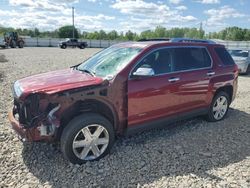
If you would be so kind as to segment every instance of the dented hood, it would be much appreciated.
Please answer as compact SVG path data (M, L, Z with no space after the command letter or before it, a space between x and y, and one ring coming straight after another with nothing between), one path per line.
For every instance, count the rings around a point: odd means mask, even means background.
M83 87L93 85L98 85L102 83L103 79L98 77L94 77L86 73L77 70L69 69L64 69L66 70L61 70L44 73L28 77L18 80L18 84L22 91L22 95L27 95L31 93L37 93L41 92L44 93L51 94L62 91L71 89Z

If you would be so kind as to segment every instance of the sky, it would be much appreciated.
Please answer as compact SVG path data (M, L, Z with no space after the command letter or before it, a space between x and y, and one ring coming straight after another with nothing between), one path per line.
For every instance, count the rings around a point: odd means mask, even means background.
M19 28L27 28L31 29L38 28L43 31L47 30L51 31L57 29L62 26L72 24L72 7L75 7L75 26L82 31L90 32L102 29L106 31L116 30L120 32L130 30L138 33L145 30L152 29L159 25L167 28L180 27L194 27L199 28L201 23L206 32L220 31L224 28L231 26L236 26L250 29L250 0L154 0L67 0L0 0L0 26Z

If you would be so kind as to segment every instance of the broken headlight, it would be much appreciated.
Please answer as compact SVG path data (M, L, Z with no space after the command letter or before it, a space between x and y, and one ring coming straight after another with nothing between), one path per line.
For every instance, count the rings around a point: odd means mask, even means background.
M18 98L22 95L23 91L23 90L19 82L20 81L16 81L14 84L14 89L13 87L14 92L14 96L16 96Z

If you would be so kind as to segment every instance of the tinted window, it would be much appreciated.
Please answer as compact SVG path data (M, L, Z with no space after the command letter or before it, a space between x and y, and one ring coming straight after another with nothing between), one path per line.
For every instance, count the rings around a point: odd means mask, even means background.
M134 71L136 71L138 68L143 67L152 68L154 71L154 75L168 73L172 71L171 54L172 49L167 49L167 48L165 49L160 49L152 52L148 55L135 67Z
M224 65L233 65L234 63L234 62L231 56L225 48L215 48L215 50L217 54L221 60Z
M174 68L173 66L174 71L178 71L196 69L210 67L211 65L211 60L207 51L205 48L188 47L185 48L175 48L174 51Z

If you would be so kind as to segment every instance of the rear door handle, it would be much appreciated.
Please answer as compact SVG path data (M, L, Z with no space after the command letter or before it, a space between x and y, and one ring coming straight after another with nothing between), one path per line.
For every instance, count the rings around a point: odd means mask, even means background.
M171 82L175 82L180 80L180 78L176 77L172 78L169 78L168 81Z
M211 76L215 75L215 72L209 72L208 71L207 76Z

